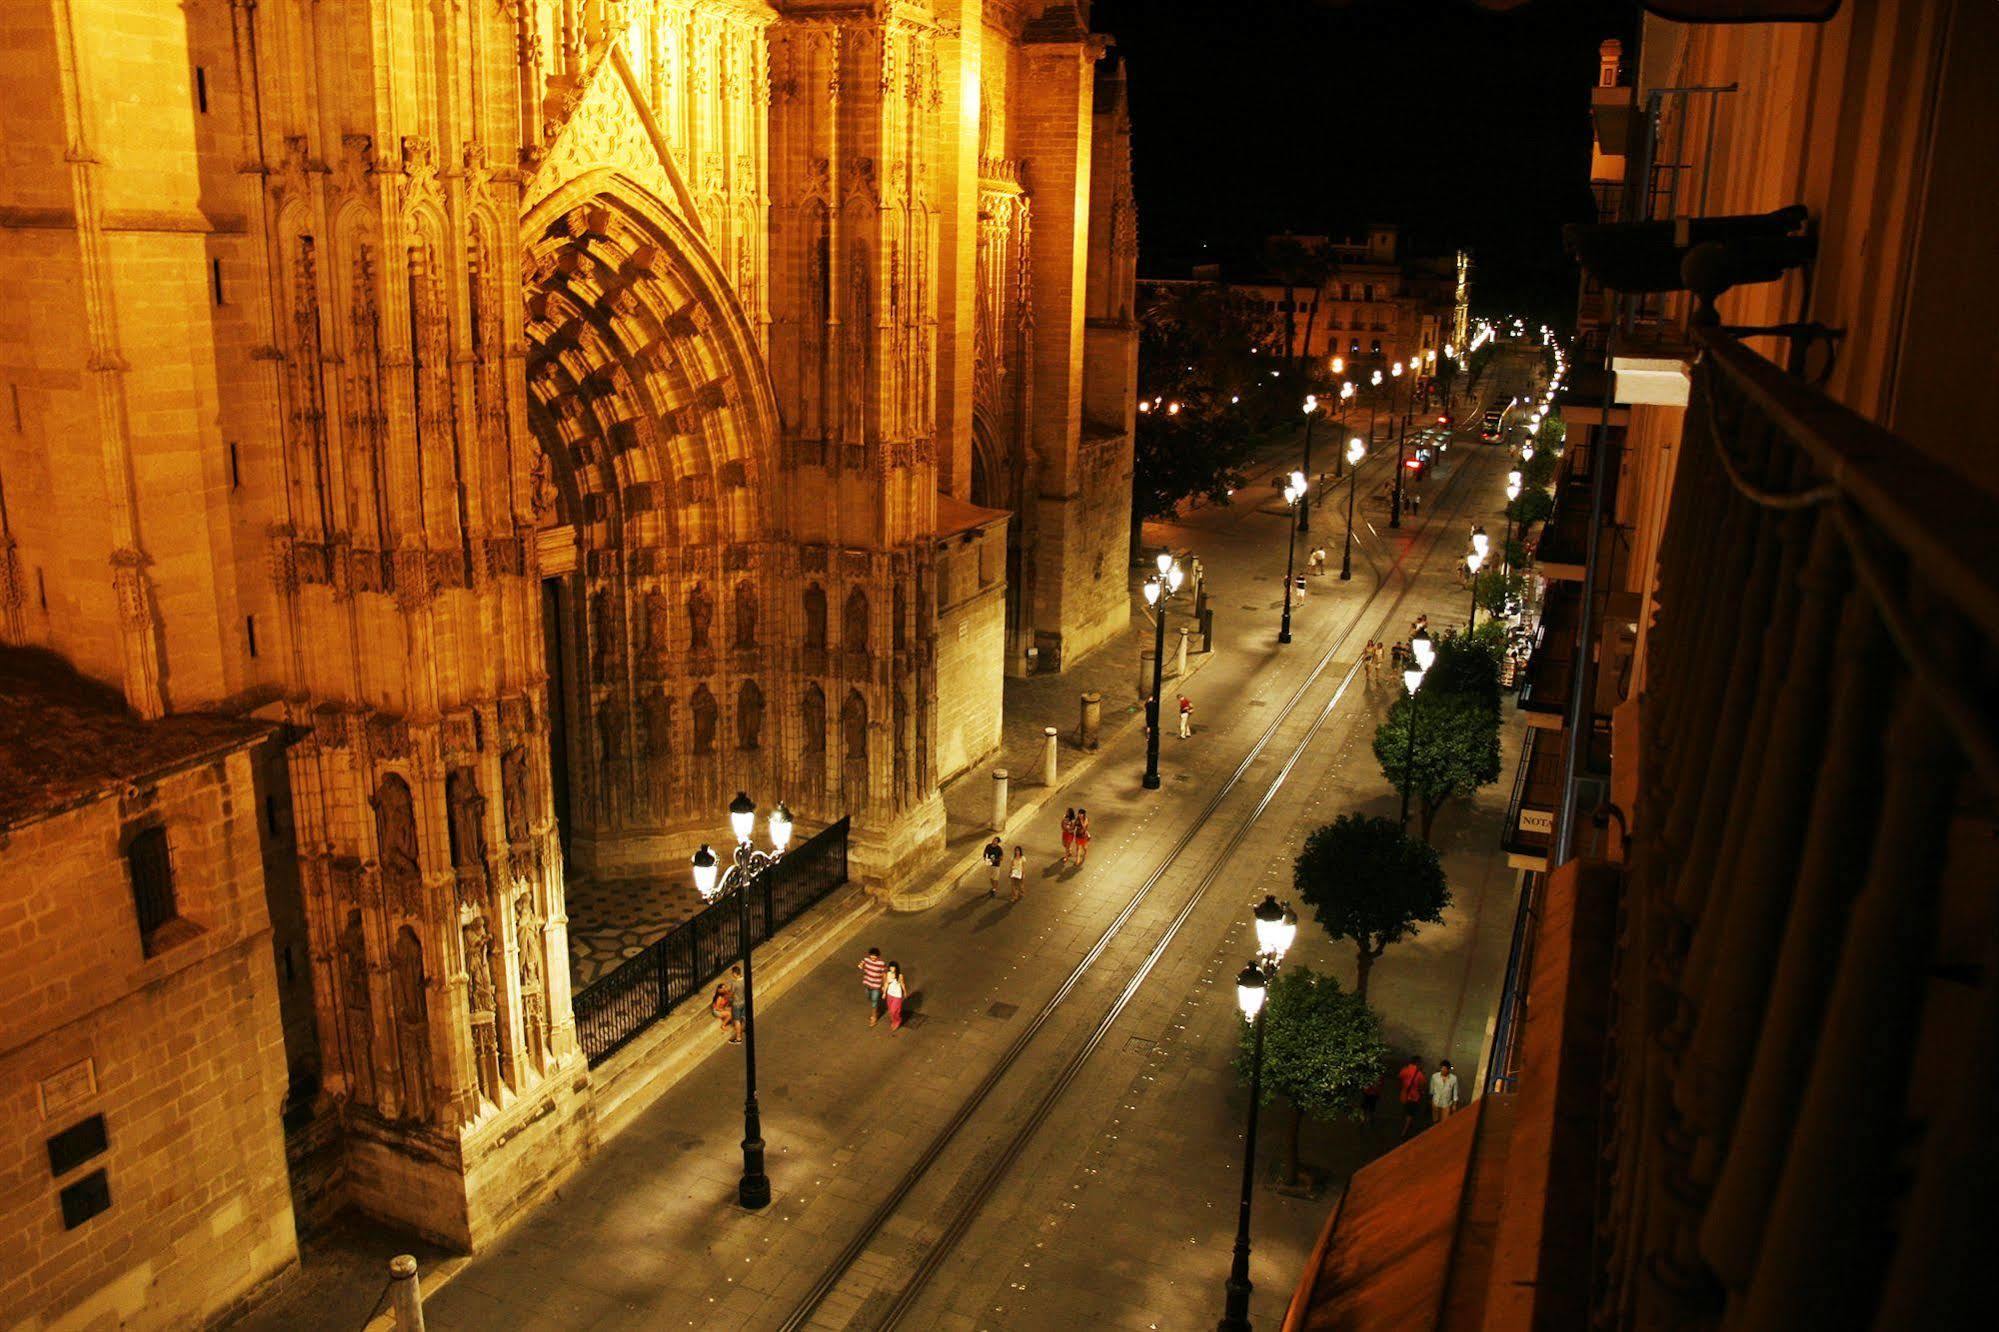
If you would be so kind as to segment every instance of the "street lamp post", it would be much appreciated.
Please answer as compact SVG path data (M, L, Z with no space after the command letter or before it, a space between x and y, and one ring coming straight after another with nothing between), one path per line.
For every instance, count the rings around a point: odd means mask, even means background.
M756 805L741 791L729 805L729 818L736 843L731 866L724 872L710 846L704 843L691 860L696 889L705 901L713 901L733 887L739 906L738 928L743 981L740 1006L745 1050L745 1082L743 1168L738 1190L739 1204L746 1209L761 1209L771 1201L771 1187L765 1168L756 1080L755 1010L753 993L752 944L749 906L752 886L782 858L792 836L792 818L787 808L781 801L769 816L767 827L773 850L767 853L752 848Z
M1250 1228L1256 1160L1256 1141L1260 1103L1265 1004L1268 989L1298 928L1295 913L1287 906L1281 906L1269 895L1252 911L1259 953L1237 976L1238 1007L1253 1030L1252 1073L1239 1204L1238 1225L1230 1274L1225 1284L1225 1312L1218 1324L1218 1332L1253 1332L1249 1317L1249 1302L1254 1289L1248 1272L1251 1251Z
M1506 545L1503 552L1502 571L1510 579L1510 561L1515 519L1515 507L1522 490L1522 472L1518 470L1509 471L1505 492L1507 499L1507 530Z
M1316 394L1306 394L1303 407L1306 423L1303 447L1302 476L1311 477L1311 448L1313 429L1318 412L1319 402ZM1309 532L1309 497L1301 497L1297 507L1298 513L1297 529L1301 532Z
M1148 732L1146 768L1142 780L1144 789L1158 789L1161 784L1158 765L1163 677L1164 633L1167 602L1182 584L1184 572L1169 550L1162 550L1155 556L1158 573L1147 580L1144 589L1145 600L1155 611L1155 645L1152 689L1148 709Z
M1401 528L1404 486L1404 439L1401 432L1397 432L1396 440L1397 446L1390 526L1394 528ZM1399 381L1404 369L1403 363L1398 361L1393 364L1391 373ZM1391 427L1394 425L1394 385L1390 385Z
M1349 465L1349 500L1347 508L1347 518L1340 580L1351 581L1351 555L1353 539L1355 495L1358 481L1358 467L1365 455L1366 447L1358 436L1349 439L1344 455Z
M1371 374L1370 386L1375 391L1370 394L1369 407L1369 429L1367 439L1368 447L1372 447L1375 441L1376 417L1379 395L1379 390L1383 377L1382 372L1378 369L1374 369Z
M1283 611L1278 642L1282 644L1291 643L1292 590L1294 578L1295 540L1297 527L1287 519L1287 568L1284 583ZM1283 492L1288 507L1296 507L1303 499L1307 490L1307 480L1303 472L1293 472Z
M1351 381L1342 381L1339 392L1339 411L1338 420L1343 433L1347 427L1347 414L1349 410L1349 404L1355 395L1355 387ZM1336 454L1335 478L1341 477L1344 472L1344 453ZM1335 357L1335 374L1343 363Z
M1401 795L1400 826L1406 830L1409 817L1410 794L1415 780L1413 767L1416 745L1419 691L1435 655L1434 643L1426 629L1419 629L1410 640L1411 658L1403 673L1403 681L1410 699L1404 778Z
M1470 574L1471 595L1470 616L1467 633L1476 629L1476 615L1478 604L1478 586L1477 581L1480 570L1484 562L1484 552L1475 549L1466 555L1465 562Z

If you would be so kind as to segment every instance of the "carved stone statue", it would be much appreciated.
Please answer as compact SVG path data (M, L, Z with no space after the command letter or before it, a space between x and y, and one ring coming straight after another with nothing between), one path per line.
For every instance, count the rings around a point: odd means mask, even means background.
M696 687L692 701L693 727L693 752L698 755L706 755L714 752L718 715L717 704L706 685Z
M755 750L759 748L764 702L762 691L755 681L747 680L741 684L738 695L737 718L739 748L743 750Z
M697 583L689 592L687 600L687 612L690 634L689 651L696 653L707 651L710 646L709 632L713 614L712 603L702 585Z
M670 753L673 698L662 691L653 691L645 696L641 704L641 730L644 753L648 759L662 759Z
M430 1118L431 1086L426 980L421 944L414 930L406 925L399 930L391 955L398 1056L402 1078L402 1111L404 1118L421 1121Z
M850 690L842 709L841 724L843 739L843 797L851 811L861 809L867 802L868 768L868 711L866 701L857 690Z
M372 1029L368 966L364 928L360 910L349 910L338 944L342 995L349 1048L346 1063L352 1098L371 1107L376 1101L371 1033Z
M484 917L475 917L462 928L468 983L468 1006L474 1016L491 1015L497 1011L497 996L492 967L490 933Z
M856 586L850 593L846 601L843 614L843 650L849 653L866 653L869 645L869 604L865 591Z
M422 882L417 827L410 788L399 775L389 774L383 777L374 798L378 852L383 884L389 900L406 915L419 916L422 909Z
M614 697L607 697L599 703L596 717L600 756L606 764L617 762L624 757L625 741L625 718L624 709Z
M664 593L653 590L645 595L644 602L646 621L646 655L641 672L646 678L661 678L666 672L666 664L672 657L670 614L670 603Z
M478 789L476 775L471 768L457 768L447 774L446 791L449 820L450 854L454 867L463 870L484 870L486 863L485 813L487 802Z
M547 1050L545 987L542 954L544 942L541 930L541 920L535 908L532 892L523 892L517 896L515 918L524 1036L530 1064L538 1069L545 1065Z
M803 605L805 617L805 645L809 648L824 651L827 646L827 631L828 621L827 598L824 590L818 583L809 583L803 594Z
M807 792L816 798L824 792L827 739L826 732L827 718L824 694L818 684L808 684L804 691L800 709L801 744L803 756L803 776Z
M507 841L511 844L524 843L532 837L532 826L529 802L530 777L528 752L524 746L516 745L503 753L501 760L503 811Z
M750 582L746 581L737 584L734 595L734 646L739 649L753 649L756 644L757 616L758 612L755 589Z
M600 589L590 596L593 646L594 677L601 682L613 678L618 657L618 618L616 605L608 589Z

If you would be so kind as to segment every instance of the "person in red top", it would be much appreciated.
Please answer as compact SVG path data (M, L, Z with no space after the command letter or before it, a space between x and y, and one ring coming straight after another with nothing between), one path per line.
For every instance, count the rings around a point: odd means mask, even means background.
M888 965L882 957L878 948L871 947L859 964L862 979L869 1006L869 1026L874 1027L878 1023L883 1003L883 989Z
M1403 1123L1400 1136L1405 1139L1418 1126L1422 1111L1425 1081L1420 1057L1412 1054L1397 1075L1403 1114Z

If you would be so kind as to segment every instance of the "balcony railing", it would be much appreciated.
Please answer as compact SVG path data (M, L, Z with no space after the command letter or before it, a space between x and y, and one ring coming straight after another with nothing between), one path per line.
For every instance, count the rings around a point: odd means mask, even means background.
M1582 602L1581 583L1564 581L1551 583L1542 604L1533 650L1523 674L1518 695L1518 705L1532 726L1562 728L1572 686Z
M1569 465L1555 495L1554 506L1543 527L1535 555L1545 577L1558 580L1578 581L1584 577L1592 506L1593 466L1604 466L1610 469L1605 479L1603 512L1607 523L1615 510L1619 462L1622 454L1621 440L1589 446L1573 442L1569 447Z
M1648 638L1630 862L1614 982L1608 1105L1600 1171L1597 1322L1610 1326L1919 1328L1943 1324L1980 1301L1987 1267L1969 1199L1986 1194L1992 1158L1991 1097L1958 1077L1982 1078L1999 1012L1992 848L1999 768L1993 716L1999 657L1999 502L1951 470L1714 330L1696 330L1700 349L1657 576L1658 619Z
M1562 782L1562 756L1560 734L1536 728L1526 732L1515 783L1501 837L1502 847L1513 867L1538 871L1546 869Z

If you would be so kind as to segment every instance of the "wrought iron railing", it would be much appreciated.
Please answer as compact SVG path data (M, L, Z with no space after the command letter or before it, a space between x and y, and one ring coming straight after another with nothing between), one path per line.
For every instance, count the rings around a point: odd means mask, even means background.
M739 912L734 901L723 900L709 906L647 946L645 950L575 994L573 1004L578 1040L591 1066L599 1064L733 964L740 957ZM848 820L843 818L797 847L749 884L752 944L760 944L847 881Z
M1614 1327L1931 1327L1981 1300L1984 1271L1968 1201L1988 1191L1991 1096L1954 1081L1990 1072L1978 1056L1999 1026L1999 949L1991 852L1999 768L1992 699L1999 698L1999 505L1988 492L1713 329L1697 329L1698 360L1657 574L1658 620L1649 634L1629 861L1612 1003L1599 1216L1597 1322Z

